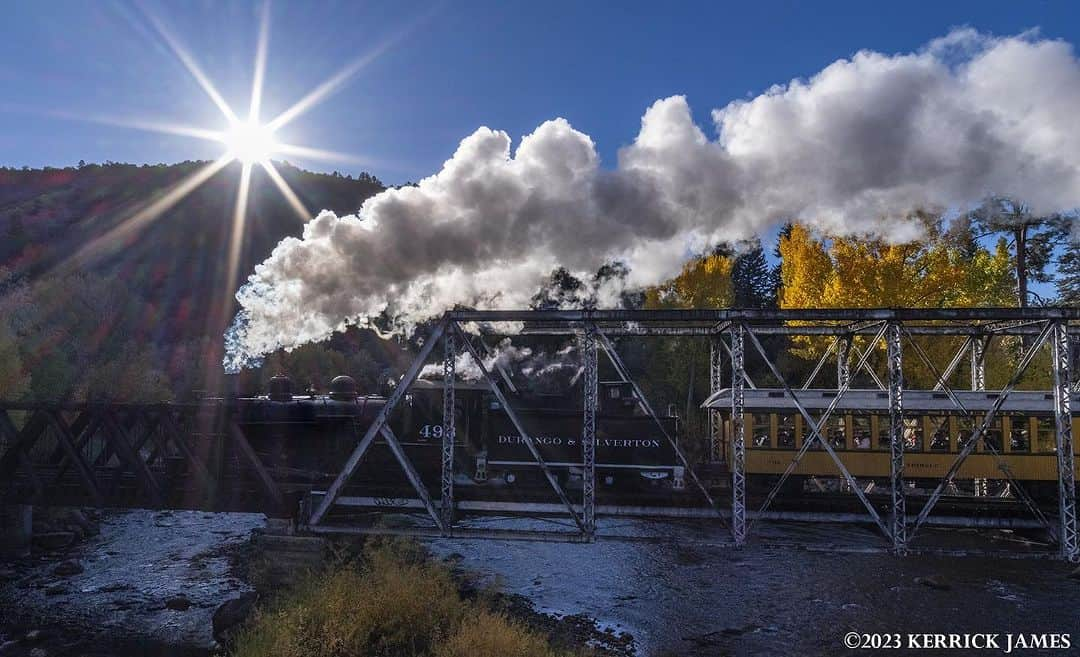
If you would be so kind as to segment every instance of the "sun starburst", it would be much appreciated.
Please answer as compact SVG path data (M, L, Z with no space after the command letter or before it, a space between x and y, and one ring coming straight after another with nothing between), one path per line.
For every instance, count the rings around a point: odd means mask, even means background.
M233 161L243 164L230 238L225 252L230 255L225 270L230 273L224 283L227 288L235 287L250 182L253 167L258 166L265 172L301 221L310 219L311 213L272 162L274 156L294 156L311 160L360 163L371 162L369 158L308 146L286 143L277 138L276 132L344 87L345 83L414 29L420 21L413 21L365 53L349 62L275 117L266 121L261 120L270 29L270 7L268 1L260 7L250 100L246 118L231 107L188 49L170 30L163 19L140 4L142 14L167 48L221 113L225 123L224 130L142 119L131 119L50 112L61 118L81 120L198 139L220 143L224 150L222 156L173 185L162 195L138 207L108 232L84 247L67 264L84 264L120 244L118 238L143 229Z

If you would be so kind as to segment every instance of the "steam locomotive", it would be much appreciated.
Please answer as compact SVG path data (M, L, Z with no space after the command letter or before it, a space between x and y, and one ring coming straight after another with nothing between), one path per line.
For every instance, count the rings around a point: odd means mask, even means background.
M333 379L328 394L294 394L290 378L279 374L271 380L268 395L239 399L237 422L272 476L290 490L324 490L341 469L349 454L385 405L386 397L360 394L354 379L344 375ZM598 489L667 495L684 489L683 471L676 458L674 442L678 440L679 419L671 414L651 418L643 411L630 383L600 382L595 458ZM522 436L487 385L457 381L455 388L455 484L466 497L470 490L485 498L541 499L551 490ZM512 397L513 409L545 462L567 490L579 489L582 470L582 400L580 383L564 393L550 394L520 392ZM428 490L439 490L443 428L443 382L416 381L391 415L389 425ZM380 436L372 445L346 489L360 495L389 498L414 496L390 448Z

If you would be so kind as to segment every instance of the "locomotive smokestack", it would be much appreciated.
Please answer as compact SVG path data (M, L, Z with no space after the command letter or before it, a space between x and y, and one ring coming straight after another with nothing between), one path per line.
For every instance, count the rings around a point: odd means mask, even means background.
M287 402L292 401L292 381L287 375L280 373L271 378L269 384L269 400L279 402Z

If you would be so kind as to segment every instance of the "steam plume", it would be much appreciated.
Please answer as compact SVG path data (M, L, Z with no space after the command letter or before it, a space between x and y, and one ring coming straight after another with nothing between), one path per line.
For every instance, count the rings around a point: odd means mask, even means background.
M1080 102L1080 64L1069 44L1028 34L996 39L964 28L932 42L916 53L891 56L866 50L832 64L808 80L795 80L712 112L716 138L711 140L694 122L684 96L658 99L643 115L639 135L619 152L617 168L602 169L592 140L561 118L543 123L512 150L509 134L483 127L464 139L442 170L413 187L390 190L367 200L355 217L323 212L306 225L302 238L285 238L237 294L242 309L229 336L227 366L243 365L248 358L322 338L350 324L365 325L384 312L403 330L458 303L482 308L523 307L556 265L585 276L612 260L626 263L630 274L599 293L600 303L613 303L621 286L653 285L676 274L685 259L715 244L746 238L792 217L834 234L871 234L895 241L918 237L919 227L905 218L914 208L968 207L991 193L1025 198L1035 212L1065 210L1080 206L1080 137L1075 118Z

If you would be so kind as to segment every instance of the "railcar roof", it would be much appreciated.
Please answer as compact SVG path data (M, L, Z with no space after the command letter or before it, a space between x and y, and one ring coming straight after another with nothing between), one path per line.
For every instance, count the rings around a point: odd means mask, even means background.
M902 393L905 412L924 411L957 412L962 411L944 391L906 390ZM842 396L836 406L837 410L887 412L889 408L888 392L875 389L850 389ZM744 390L744 408L748 410L785 410L796 411L795 403L782 388L759 388ZM1001 408L1001 412L1018 412L1049 413L1053 412L1053 394L1049 391L1013 391L1006 399ZM973 411L986 411L994 404L1000 393L994 390L978 391L961 390L953 392L966 410ZM825 409L833 403L839 392L835 389L807 389L793 391L800 403L807 409ZM731 388L724 388L713 394L702 404L702 408L729 410L731 406ZM1080 412L1080 392L1073 392L1072 397L1072 410L1074 415Z

